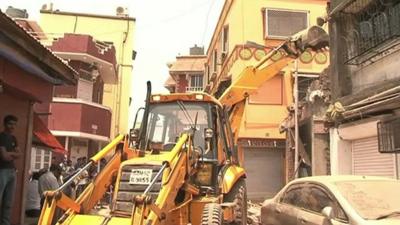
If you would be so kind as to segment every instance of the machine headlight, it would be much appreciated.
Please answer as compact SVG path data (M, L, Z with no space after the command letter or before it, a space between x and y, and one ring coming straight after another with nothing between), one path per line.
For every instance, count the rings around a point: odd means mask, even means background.
M203 163L198 169L195 180L198 185L205 186L211 186L212 184L213 166L211 163Z

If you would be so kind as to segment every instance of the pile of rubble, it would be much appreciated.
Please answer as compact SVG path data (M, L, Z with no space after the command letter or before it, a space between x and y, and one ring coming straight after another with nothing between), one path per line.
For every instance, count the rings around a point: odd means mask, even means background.
M260 219L261 209L262 204L260 203L252 203L250 200L247 205L248 209L247 216L247 225L260 225L261 223Z

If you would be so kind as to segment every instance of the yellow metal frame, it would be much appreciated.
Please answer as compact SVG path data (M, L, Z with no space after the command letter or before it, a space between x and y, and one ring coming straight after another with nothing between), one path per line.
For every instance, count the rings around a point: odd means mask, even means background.
M223 194L226 194L230 192L232 188L240 178L246 177L244 168L234 165L230 165L226 170L223 175L221 184L221 189Z
M62 190L58 189L53 191L48 191L44 193L45 199L42 211L38 221L38 225L51 225L53 221L55 213L58 207L63 210L71 213L70 215L77 213L87 213L100 199L104 194L106 189L104 185L109 185L111 181L112 173L119 165L121 158L121 152L116 152L116 154L113 158L111 163L107 164L106 169L101 172L94 182L89 185L80 196L76 201L63 194ZM116 146L124 140L125 136L124 135L120 135L116 138L98 153L90 159L90 163L98 163L102 158L113 150L115 150Z

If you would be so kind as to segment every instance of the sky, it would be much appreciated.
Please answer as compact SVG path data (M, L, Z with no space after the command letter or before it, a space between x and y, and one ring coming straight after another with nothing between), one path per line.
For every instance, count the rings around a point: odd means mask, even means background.
M53 9L59 9L63 11L79 12L110 15L115 15L115 10L117 6L127 7L130 16L136 18L136 28L134 36L134 49L137 53L132 74L132 90L131 95L133 100L131 109L133 114L136 113L136 109L144 105L144 101L146 89L146 81L151 80L153 88L153 93L164 93L168 91L162 86L168 77L168 70L167 63L174 61L176 56L188 54L190 48L196 44L207 48L211 38L224 2L224 0L111 0L55 0L51 1L45 0L0 0L0 8L4 12L8 6L25 9L28 11L29 18L35 20L39 20L39 11L42 5L48 3L53 2Z

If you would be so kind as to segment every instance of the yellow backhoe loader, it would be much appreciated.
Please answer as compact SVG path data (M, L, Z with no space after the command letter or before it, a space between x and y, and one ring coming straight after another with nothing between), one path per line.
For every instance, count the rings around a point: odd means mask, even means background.
M236 81L225 92L219 100L205 93L195 93L160 95L151 95L151 86L149 82L145 107L140 109L142 116L140 128L133 128L129 135L120 135L92 158L89 163L62 185L59 189L45 193L45 201L38 224L43 225L59 224L66 225L184 225L191 224L195 225L246 224L247 204L245 179L246 175L238 156L236 145L236 138L245 98L265 82L277 74L307 48L318 49L327 46L327 34L319 27L311 27L303 33L290 38L268 55L258 66L246 68ZM75 201L62 193L82 172L99 163L101 159L111 153L113 154L106 165ZM108 215L98 215L93 210L111 185L114 191ZM275 61L270 58L278 53L284 56ZM63 215L55 219L58 214ZM138 111L134 125L138 117Z

